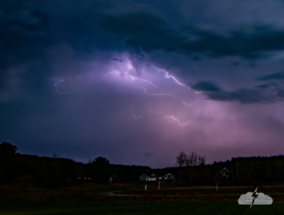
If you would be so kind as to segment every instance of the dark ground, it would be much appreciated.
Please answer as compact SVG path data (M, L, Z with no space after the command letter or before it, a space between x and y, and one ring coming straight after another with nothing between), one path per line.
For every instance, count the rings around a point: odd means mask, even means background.
M6 204L0 203L1 215L11 215L18 214L16 215L29 214L59 214L78 215L82 214L87 215L102 214L106 215L115 214L137 214L135 215L144 214L198 214L202 215L206 214L233 215L247 214L268 215L284 214L284 204L276 203L270 206L253 206L250 210L249 206L241 206L236 202L155 202L153 203L131 202L129 203L58 203L10 203Z
M284 186L262 186L258 187L258 192L262 192L272 197L273 201L273 205L255 205L250 209L250 205L240 206L237 201L241 194L254 191L256 187L219 187L218 191L213 187L181 187L168 183L161 184L161 190L157 190L157 183L147 183L147 191L144 190L146 183L135 183L121 184L123 183L101 184L90 183L88 184L83 184L73 187L67 187L56 189L46 189L31 187L23 187L18 184L0 186L0 215L23 214L96 214L178 214L259 214L284 214Z

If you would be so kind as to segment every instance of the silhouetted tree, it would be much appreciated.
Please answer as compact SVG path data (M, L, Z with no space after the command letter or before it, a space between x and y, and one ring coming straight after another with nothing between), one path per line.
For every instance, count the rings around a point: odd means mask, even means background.
M206 161L205 156L200 156L199 154L198 159L198 165L200 166L204 166Z
M95 163L97 165L108 166L109 164L109 160L105 159L107 158L102 157L98 157L91 163Z
M185 166L187 162L187 156L184 152L180 152L176 159L176 166L179 167Z
M192 152L188 157L187 155L186 166L196 166L198 162L198 155L194 152Z
M109 165L109 160L103 157L98 157L90 164L89 164L91 168L90 169L89 175L92 179L93 181L98 182L108 182L111 175Z
M16 157L16 152L18 149L17 147L11 144L6 142L2 142L2 144L0 144L0 181L3 183L10 182L14 182L18 176L21 170L21 163L19 162L18 161Z
M0 156L2 156L7 157L15 154L18 149L17 147L11 144L6 142L2 142L2 144L0 144Z
M193 152L189 155L183 152L180 152L176 159L176 166L180 167L185 166L198 166L205 165L205 156L196 155L198 154L194 152Z

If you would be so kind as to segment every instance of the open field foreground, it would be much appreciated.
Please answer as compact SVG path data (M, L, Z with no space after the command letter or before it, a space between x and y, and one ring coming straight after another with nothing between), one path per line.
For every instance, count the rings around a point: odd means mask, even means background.
M175 186L169 183L161 184L159 191L156 183L147 183L147 191L145 191L145 183L130 183L126 184L120 183L98 184L92 183L71 187L66 187L55 189L46 189L31 187L22 187L18 184L4 185L0 186L0 202L80 202L100 202L104 203L127 202L157 202L162 201L171 202L169 201L182 202L186 201L193 202L199 201L206 202L218 201L233 202L237 202L239 197L243 194L254 191L256 187L250 186L228 187L219 187L217 192L215 187L202 187L191 186L183 187ZM270 196L273 200L274 203L284 203L284 185L274 186L259 186L258 191Z
M268 215L284 214L284 204L276 203L270 206L253 206L250 210L249 206L241 206L236 202L166 202L144 203L140 202L132 203L130 203L5 203L7 204L0 203L0 215L22 215L27 214L31 215L40 214L57 214L80 215L82 214L87 215L102 214L106 215L111 214L162 214L211 214L209 215L215 214L234 215L247 214Z
M256 188L251 186L227 187L219 187L218 191L213 187L199 187L193 186L183 187L175 186L169 183L161 184L161 189L157 190L157 183L148 183L146 192L144 183L133 183L125 184L119 183L99 184L91 183L89 184L83 184L73 187L68 187L57 189L46 189L31 187L22 187L16 184L12 185L4 185L0 187L0 215L43 214L85 214L105 214L176 214L224 214L229 215L238 214L267 214L271 215L276 214L284 214L284 187L280 185L276 186L262 186L258 187L258 191L267 194L273 198L273 205L255 205L250 209L249 205L242 206L238 205L238 200L239 196Z

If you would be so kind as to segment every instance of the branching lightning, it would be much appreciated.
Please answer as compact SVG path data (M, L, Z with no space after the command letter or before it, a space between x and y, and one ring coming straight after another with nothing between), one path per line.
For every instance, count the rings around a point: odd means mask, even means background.
M189 107L197 103L198 103L198 101L189 104L184 101L184 99L171 93L148 93L147 91L148 89L144 87L137 87L135 88L139 88L143 89L143 91L146 95L155 96L172 96L181 100L182 100L182 102L185 106Z
M156 70L160 72L163 72L167 75L164 77L169 78L171 78L178 84L182 86L186 86L186 85L178 81L174 76L170 75L169 74L166 70L162 69L159 69L154 66L153 66Z
M187 121L186 123L181 123L178 119L171 115L165 115L164 113L158 112L153 112L156 113L163 115L164 119L165 118L171 119L177 122L179 126L185 126L191 121ZM135 120L139 120L137 119L142 118L142 115L136 116L134 112L133 105L131 109L132 111L132 115Z
M139 120L137 119L142 118L142 115L137 116L134 114L133 105L131 111L132 109L132 115L135 120Z
M178 85L184 86L191 90L192 91L197 94L199 94L202 92L196 91L194 90L187 86L187 85L180 82L172 75L169 75L169 72L165 71L167 70L161 69L156 68L158 67L153 66L156 70L160 72L163 72L167 75L164 77L168 78L172 78Z
M156 86L151 82L147 80L135 77L131 75L128 76L132 79L131 81L135 80L139 80L147 83L156 88L158 87Z
M201 94L203 92L199 91L196 91L192 89L188 86L186 87L192 91L197 94Z
M143 89L143 91L146 95L155 96L175 96L173 94L169 93L147 93L147 91L148 89L144 87L137 87L135 88L139 88Z
M54 79L48 78L51 80L56 82L53 84L57 93L63 95L70 94L66 92L61 92L58 90L58 86L61 82L62 83L66 81L66 79Z
M158 87L151 82L145 79L139 78L130 74L128 73L130 72L123 72L115 71L111 71L113 72L109 72L111 73L123 75L127 75L131 80L131 81L138 80L144 82L145 82L153 87L157 88Z
M189 107L198 103L198 101L194 102L195 103L187 104L183 99L183 104Z
M185 126L191 121L189 121L185 123L181 123L178 119L171 115L170 116L163 114L165 113L158 112L157 113L162 115L166 118L172 119L172 120L176 121L179 125L180 126Z
M171 93L150 93L147 91L148 89L144 87L135 87L143 89L144 94L148 95L149 96L171 96L176 98L182 101L183 105L189 107L199 102L197 101L193 103L186 103L184 99ZM171 79L177 84L181 86L186 87L197 94L202 93L193 90L188 86L186 84L182 83L174 76L169 74L169 72L163 69L158 69L157 67L153 66L158 72L164 72L167 79ZM129 75L129 71L121 73L117 71L116 70L117 73L124 74L131 78L131 81L137 80L145 82L153 87L157 88L158 87L151 82L147 80L140 78L137 77L130 74ZM177 122L179 126L187 126L190 121L184 122L186 123L181 123L177 118L172 115L165 115L164 113L158 112L156 112L162 115L163 115L164 118L170 119ZM133 106L132 109L132 115L135 120L136 120L142 117L142 115L136 116L134 113ZM129 70L133 68L134 67L130 64L127 65Z
M113 70L106 73L106 75L112 74L116 74L121 76L122 77L126 77L128 81L132 82L137 81L143 82L149 85L154 88L158 88L154 83L149 80L144 79L131 74L131 71L133 71L133 67L130 61L126 64L126 68L119 68L119 67ZM154 93L148 92L148 88L142 86L140 87L135 87L137 88L141 88L146 95L151 96L170 96L175 98L181 101L183 105L189 107L199 102L197 101L193 103L187 103L183 97L177 96L172 93ZM172 75L167 71L163 69L158 69L157 67L153 66L158 72L162 72L165 74L165 78L170 79L171 79L178 85L184 87L186 87L196 93L200 93L202 92L197 92L191 89L185 84L179 81L176 77ZM70 92L66 92L59 90L61 89L59 86L71 78L66 78L68 79L49 79L54 82L53 85L55 89L55 90L58 94L63 95L70 94ZM163 113L159 112L155 112L161 115L165 118L170 119L176 122L180 126L187 126L190 121L183 123L180 122L175 116L171 115L167 115ZM142 115L136 115L132 105L131 109L133 118L136 120L142 118ZM78 78L82 76L83 75L79 76L78 77Z

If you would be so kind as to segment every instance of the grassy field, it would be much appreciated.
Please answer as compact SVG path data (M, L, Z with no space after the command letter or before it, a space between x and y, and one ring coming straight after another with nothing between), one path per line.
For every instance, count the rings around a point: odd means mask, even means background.
M0 185L0 215L25 214L68 214L73 215L78 214L82 215L95 214L169 214L224 214L228 215L239 214L256 214L260 215L265 214L284 214L284 186L260 186L257 191L267 194L273 198L273 204L264 206L255 205L250 209L249 205L243 206L238 205L238 199L240 195L255 189L255 187L219 187L218 191L213 187L195 187L191 186L187 187L172 186L171 184L162 184L161 190L157 190L157 184L153 183L148 185L147 191L144 190L144 183L114 184L98 184L90 183L71 187L67 187L56 189L45 189L33 187L22 187L17 184L5 185Z
M151 203L134 202L130 203L4 203L0 203L0 215L24 215L46 214L91 215L97 215L102 214L106 215L115 214L134 215L145 214L153 214L157 215L162 214L179 214L177 215L185 214L189 215L197 214L203 214L235 215L246 214L269 215L284 214L284 204L276 203L269 206L253 206L250 210L249 206L241 206L236 202L159 202Z

